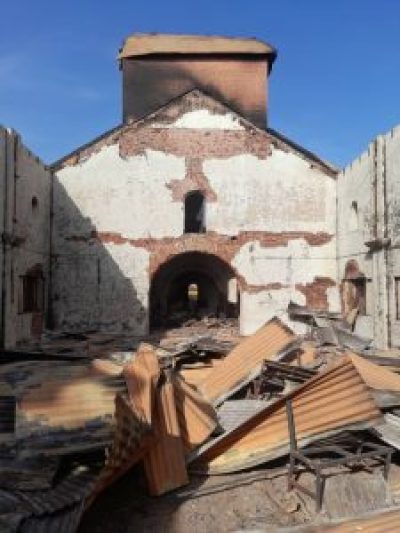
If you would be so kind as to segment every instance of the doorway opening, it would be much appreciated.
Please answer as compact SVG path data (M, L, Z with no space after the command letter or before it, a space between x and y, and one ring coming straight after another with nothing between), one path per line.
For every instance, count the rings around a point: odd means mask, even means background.
M189 252L175 256L160 267L153 277L150 293L150 322L151 328L167 326L177 326L192 318L200 319L206 316L224 318L237 318L239 314L239 297L236 278L234 271L226 262L214 255L200 252Z

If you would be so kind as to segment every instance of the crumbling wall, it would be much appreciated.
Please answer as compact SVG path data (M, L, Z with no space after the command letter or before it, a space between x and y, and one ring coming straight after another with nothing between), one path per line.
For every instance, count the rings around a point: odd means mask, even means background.
M336 286L336 193L335 172L321 162L269 133L259 130L214 100L194 91L142 121L127 125L67 158L58 166L54 183L53 284L53 309L57 327L96 327L144 333L148 326L148 293L152 277L159 267L177 254L195 251L215 255L232 266L238 280L241 305L240 319L242 333L250 333L275 313L287 320L286 309L289 299L323 309L337 310L338 302ZM206 200L205 222L206 234L184 234L184 201L186 193L200 189ZM122 290L104 292L102 286L106 282ZM105 261L109 265L106 273L102 267Z
M23 341L30 340L40 335L45 320L50 268L50 207L51 185L50 173L41 161L24 146L19 136L11 130L0 129L1 142L0 155L2 171L1 197L2 201L2 262L2 342L5 347L10 348ZM40 276L40 290L44 292L39 296L40 306L28 312L24 307L24 278L27 274L36 277Z
M357 330L360 334L371 338L373 336L374 322L374 291L371 285L373 278L373 272L372 257L365 243L371 240L374 230L373 195L372 196L374 158L371 152L375 149L371 145L369 150L365 152L356 160L339 174L337 183L338 189L338 212L337 216L338 230L337 236L338 242L338 277L341 289L341 308L345 314L350 312L350 307L356 307L358 303L351 300L352 284L352 279L360 274L364 276L368 288L366 313L357 318ZM353 262L357 267L357 272L347 274L348 267Z
M352 262L357 265L359 287L363 276L365 280L366 313L357 318L356 332L374 339L375 345L381 348L400 345L400 316L399 299L400 261L398 235L400 224L400 207L398 199L400 195L400 129L396 128L386 135L377 137L363 154L343 171L338 177L338 275L342 283L342 305L349 289L346 279L346 270ZM355 218L355 205L357 213Z
M387 284L388 298L388 336L391 346L400 347L400 127L398 126L384 136L384 149L385 161L384 165L385 179L385 191L384 198L385 202L384 225L384 235L387 240L387 244L383 252L387 266L387 274L388 280Z

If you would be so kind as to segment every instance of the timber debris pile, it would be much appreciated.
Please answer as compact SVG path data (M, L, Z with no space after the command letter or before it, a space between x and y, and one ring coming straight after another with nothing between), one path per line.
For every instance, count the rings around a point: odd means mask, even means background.
M374 354L366 341L355 336L339 318L293 305L288 307L290 314L312 326L312 334L307 338L297 335L277 317L271 319L253 335L236 342L204 335L178 340L167 347L143 342L133 350L110 355L104 351L101 357L85 356L34 357L1 365L0 370L2 416L0 430L0 531L14 532L49 531L76 531L84 513L103 492L140 463L143 467L148 494L157 497L188 485L192 475L235 474L257 468L286 468L290 489L303 490L295 475L305 470L316 474L316 492L312 495L318 512L323 506L322 469L345 465L351 467L373 463L387 478L393 454L400 448L400 359Z

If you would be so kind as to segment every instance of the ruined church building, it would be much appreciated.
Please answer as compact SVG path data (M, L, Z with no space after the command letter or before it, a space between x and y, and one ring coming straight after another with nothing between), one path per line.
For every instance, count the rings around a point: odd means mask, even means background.
M242 335L250 334L272 316L279 316L299 333L305 333L307 325L291 321L287 310L289 302L348 315L357 309L356 333L374 339L376 347L400 346L400 256L398 237L400 202L400 128L378 137L358 159L341 171L268 126L268 82L277 53L273 47L259 40L213 37L135 34L126 39L119 55L123 87L123 123L47 167L30 153L13 130L0 128L0 220L2 240L0 257L1 321L1 345L7 349L38 337L45 327L66 331L93 330L140 335L164 324L186 306L190 287L197 287L199 308L221 316L238 317Z

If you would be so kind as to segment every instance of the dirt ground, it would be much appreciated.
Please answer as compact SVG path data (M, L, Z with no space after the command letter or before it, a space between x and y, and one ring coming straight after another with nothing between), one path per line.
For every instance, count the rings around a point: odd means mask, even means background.
M262 468L251 471L230 475L206 477L192 475L190 485L162 497L154 498L147 496L143 475L139 466L104 493L86 513L80 526L79 533L137 533L141 532L168 533L184 533L191 531L198 533L238 531L272 531L310 524L321 524L345 517L359 516L375 509L382 509L396 505L396 498L389 487L399 485L400 469L397 465L392 466L391 485L385 485L380 468L351 472L345 469L334 473L326 480L323 511L317 515L314 501L303 493L287 492L286 466L282 463L274 468ZM308 474L302 474L299 481L310 489L314 489L314 478Z
M193 531L197 533L233 531L239 529L256 529L274 525L285 526L308 522L311 518L301 502L294 493L290 494L286 493L286 477L281 475L269 480L271 472L264 470L231 476L205 477L192 477L190 485L172 494L157 498L146 497L145 488L141 481L140 471L138 468L135 473L127 476L103 495L86 514L78 533L182 532Z

